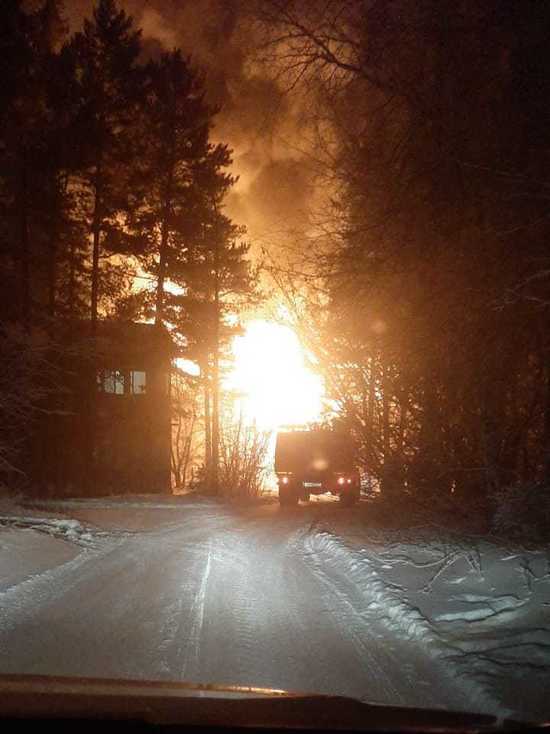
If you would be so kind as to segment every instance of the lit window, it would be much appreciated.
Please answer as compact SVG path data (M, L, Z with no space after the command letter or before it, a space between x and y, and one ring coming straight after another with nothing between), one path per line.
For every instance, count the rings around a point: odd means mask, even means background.
M115 394L120 395L124 394L124 373L119 370L102 370L97 374L98 387L99 391L110 394Z
M130 371L130 392L133 394L144 394L146 391L146 373L143 371Z

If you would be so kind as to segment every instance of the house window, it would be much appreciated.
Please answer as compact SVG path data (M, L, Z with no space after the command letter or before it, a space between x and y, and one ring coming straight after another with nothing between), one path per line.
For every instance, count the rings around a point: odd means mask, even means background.
M112 394L120 395L124 394L124 389L125 381L123 372L119 370L100 370L97 375L98 389L101 392Z
M146 372L137 370L100 370L97 375L97 379L98 391L109 394L124 395L124 394L137 395L143 395L146 391Z
M138 395L146 393L146 375L145 371L138 371L132 370L129 374L129 389L130 393Z

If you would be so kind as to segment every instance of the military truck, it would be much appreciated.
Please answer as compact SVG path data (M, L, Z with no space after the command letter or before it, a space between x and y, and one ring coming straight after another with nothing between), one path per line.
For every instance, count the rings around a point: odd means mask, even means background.
M275 452L275 472L277 476L279 501L282 506L296 505L299 500L308 501L311 494L331 493L339 496L340 502L345 505L353 505L360 498L360 478L354 462L354 449L353 442L348 435L329 430L286 431L277 433Z

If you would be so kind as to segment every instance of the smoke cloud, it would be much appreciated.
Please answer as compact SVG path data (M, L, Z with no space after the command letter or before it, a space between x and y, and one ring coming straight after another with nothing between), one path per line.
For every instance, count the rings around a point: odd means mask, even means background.
M227 143L234 151L234 173L240 177L227 202L227 211L237 223L247 225L252 242L265 244L283 236L283 230L303 227L307 198L310 192L309 175L303 158L292 145L300 136L300 115L273 78L269 78L253 60L255 39L253 29L248 20L249 0L118 0L120 6L133 16L137 26L142 28L145 52L149 56L154 56L164 50L180 47L205 74L208 97L211 103L221 107L214 132L215 141ZM83 17L91 14L94 0L71 0L67 5L67 14L72 31L80 27Z

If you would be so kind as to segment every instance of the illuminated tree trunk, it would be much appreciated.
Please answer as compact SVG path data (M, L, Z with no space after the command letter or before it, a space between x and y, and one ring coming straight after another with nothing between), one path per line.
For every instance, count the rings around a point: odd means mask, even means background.
M167 215L165 215L162 226L159 260L159 271L157 284L155 325L161 325L163 320L164 290L165 277L167 264L168 230Z
M213 379L212 402L212 486L215 493L219 492L219 443L220 439L219 432L220 423L219 410L220 397L219 378L219 356L216 352L214 356Z
M69 249L69 276L67 300L67 306L70 316L73 317L75 309L76 287L76 248L74 240L71 238Z
M97 412L96 407L96 371L98 305L99 299L99 267L102 213L102 174L101 151L98 156L94 179L94 205L92 223L92 261L91 284L91 307L90 311L91 327L91 338L88 359L86 402L87 429L86 434L86 463L88 490L92 494L96 488L96 464L95 457Z
M175 128L175 111L172 106L171 115L171 126L172 144L170 150L168 166L168 176L162 211L161 237L159 257L159 271L157 284L155 324L159 325L162 324L164 313L164 287L168 262L168 251L170 228L170 220L172 209L172 200L174 181L174 160L175 156L174 147L174 142L176 133Z
M404 444L407 421L408 405L408 398L405 391L403 389L399 407L399 427L397 451L398 456L402 459L404 452Z
M371 356L369 362L369 375L368 398L368 435L372 443L373 442L375 419L375 391L376 381L375 360L374 356Z
M205 436L205 453L204 462L206 479L208 483L211 477L212 457L212 445L211 422L210 393L210 389L207 358L201 370L203 375L204 389L204 414Z
M382 370L382 439L383 443L382 492L391 492L392 488L390 445L390 398L389 375L389 368L383 365Z
M219 367L220 347L220 298L219 275L219 240L217 232L214 253L214 346L213 359L212 392L213 399L212 410L212 483L214 492L218 494L219 488L219 438L220 417L219 413L220 397L220 371Z
M48 308L49 314L52 318L55 316L57 295L58 261L58 242L60 227L61 211L61 200L66 191L66 177L63 181L59 175L54 175L52 184L54 193L53 208L50 220L49 233L48 260Z

